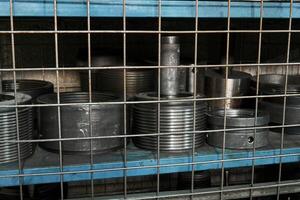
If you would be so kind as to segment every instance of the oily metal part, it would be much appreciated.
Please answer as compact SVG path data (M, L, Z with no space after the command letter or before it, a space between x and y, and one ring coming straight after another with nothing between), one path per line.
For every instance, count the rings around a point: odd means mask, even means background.
M71 153L86 154L90 153L92 144L92 151L95 153L101 153L121 147L124 143L122 138L112 138L102 139L84 140L84 138L94 136L92 137L101 136L117 136L123 134L124 130L123 113L123 105L115 104L107 105L87 105L83 103L89 102L89 94L86 92L70 92L68 93L60 93L60 103L82 103L82 105L70 106L61 106L61 138L76 138L76 140L66 141L62 142L62 151L65 153ZM58 116L57 107L39 107L39 129L42 139L58 139L59 137ZM96 92L92 94L92 102L110 102L119 101L120 99L108 93L98 93ZM57 94L48 94L42 96L37 99L37 102L42 104L57 103ZM45 148L55 152L59 152L59 142L44 142L39 144Z
M270 113L270 122L280 125L284 124L283 123L283 112L284 106L281 104L274 103L265 101L261 101L260 104L261 109L265 110ZM285 108L285 125L289 125L298 124L300 123L300 105L297 106L293 105L289 105L287 104ZM286 134L300 134L300 127L288 127L284 129Z
M26 140L33 140L33 116L32 107L17 108L17 113L15 108L7 108L1 107L0 112L0 163L14 162L18 161L18 153L20 153L20 160L24 159L32 155L33 151L33 144L29 142L25 142L19 143L20 148L20 152L18 152L18 143L14 142L6 142L4 141ZM31 104L31 97L28 95L20 93L17 93L15 97L13 93L7 93L1 96L1 105L15 105L16 100L18 105L23 104ZM16 120L18 115L18 121Z
M253 129L238 130L226 131L225 134L226 137L225 142L225 148L232 149L250 149L254 147L257 148L265 146L268 144L268 129L254 129L255 125L255 111L246 109L227 109L226 112L226 129L243 128L241 127L249 128L253 127ZM208 114L208 122L210 130L216 130L224 128L224 109L214 110ZM221 148L223 147L223 137L224 131L209 132L208 134L207 142L211 145ZM256 127L267 125L269 122L269 117L268 113L262 111L258 111L256 123Z
M52 83L47 81L37 80L22 79L20 80L16 80L16 88L17 92L19 92L30 95L31 96L33 100L39 96L44 94L53 93L54 89L54 87ZM2 88L4 92L14 92L14 80L3 80L2 83Z
M205 92L206 96L211 97L227 97L242 96L247 95L250 85L251 75L247 73L243 72L235 71L231 71L228 75L228 79L226 79L225 75L215 70L207 70L205 76ZM210 109L212 110L220 108L224 108L224 104L226 108L237 108L241 107L242 103L242 99L225 99L227 100L222 100L210 101L209 104ZM227 92L226 90L225 85L227 80Z
M195 189L211 187L211 175L209 171L194 171L194 181L193 185ZM192 172L180 172L182 173L178 173L178 188L179 190L190 189L191 187L192 176Z
M192 97L188 92L175 98L187 99L187 102L176 102L160 103L160 133L170 133L165 135L160 136L160 151L183 151L190 150L193 146L193 134L192 134L194 122L194 103L191 101ZM157 125L157 104L150 104L135 104L133 107L133 134L150 134L158 132ZM202 130L206 128L206 103L202 101L198 101L195 108L196 121L195 126L196 131ZM157 136L145 136L141 137L134 137L133 140L136 146L147 149L153 150L157 150ZM157 94L153 92L143 93L136 96L136 100L157 100ZM205 134L196 133L195 136L195 146L196 148L202 145L205 140ZM180 132L191 132L189 133L177 134ZM176 134L172 134L172 132L176 132Z
M286 75L282 74L265 74L259 76L259 90L260 94L266 95L285 94L285 89ZM287 78L287 89L286 93L289 94L298 94L300 95L300 75L288 75ZM289 105L300 106L300 96L299 96L290 96L286 97L286 104ZM269 98L264 98L264 101L272 102L274 103L283 104L284 102L284 98L282 97L271 97ZM257 81L257 77L253 77L252 82L252 90L254 91L256 87Z
M142 92L154 91L155 75L155 70L153 69L127 69L126 72L126 93L128 98L132 98L135 94ZM112 92L117 95L119 96L123 96L124 90L124 71L121 69L115 69L111 70L100 70L98 73L98 80L96 88L100 91L107 91Z

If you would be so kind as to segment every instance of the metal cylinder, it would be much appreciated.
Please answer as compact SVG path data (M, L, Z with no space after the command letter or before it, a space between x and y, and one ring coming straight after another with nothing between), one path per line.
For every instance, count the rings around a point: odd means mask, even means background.
M155 73L154 69L127 69L126 72L126 95L128 99L129 99L133 98L135 94L142 92L147 92L152 91L156 88L154 88L155 77ZM112 70L100 70L98 73L98 78L97 87L96 87L98 91L107 91L112 92L117 95L122 97L124 92L124 70L120 69Z
M113 55L99 55L97 56L93 56L91 60L92 60L91 66L94 67L100 67L115 66L119 66L123 65L122 59L120 57ZM89 91L89 76L88 63L87 58L76 61L77 62L77 66L84 67L86 67L86 69L80 71L80 78L81 90L84 91ZM91 85L92 91L97 91L100 89L98 88L100 79L98 75L98 72L102 70L91 70Z
M232 149L250 149L254 147L257 148L265 146L268 144L268 129L256 129L256 133L254 127L266 126L269 122L269 117L268 113L262 111L258 111L256 121L255 118L255 111L246 109L227 109L226 112L226 129L243 128L252 128L254 129L234 130L229 130L225 132L226 136L225 141L225 148ZM214 110L208 114L208 124L210 129L217 132L209 132L208 135L207 141L210 145L215 146L221 148L223 147L223 138L224 130L217 131L224 128L224 109Z
M18 150L18 144L10 141L15 140L33 140L33 124L32 107L26 107L18 108L17 113L15 108L9 107L1 107L0 110L0 163L14 162L19 160L17 159L20 152L20 159L24 159L32 155L33 151L33 144L30 142L25 142L19 143L20 149L19 153ZM20 93L17 93L15 97L13 93L8 93L4 95L2 93L0 96L1 100L0 105L15 105L16 100L18 105L25 104L31 104L31 97L28 95ZM11 142L4 142L9 141Z
M259 82L259 90L260 94L267 95L285 94L286 75L282 74L266 74L260 75ZM270 113L270 122L277 124L283 124L284 99L284 97L268 97L263 99L260 103L260 107ZM285 116L285 120L284 124L289 125L296 124L300 124L300 96L286 96ZM300 75L287 75L287 85L286 90L287 94L300 94ZM300 134L300 127L289 127L284 129L286 134ZM256 87L257 81L257 77L253 77L253 83L252 87Z
M123 105L100 105L85 105L84 103L89 102L89 94L85 92L72 92L68 93L60 93L60 103L82 103L82 105L64 106L60 106L61 120L60 119L61 127L61 138L76 138L73 140L62 142L62 151L65 153L89 154L91 150L95 153L102 153L123 146L123 139L121 138L93 139L92 141L84 138L94 136L92 137L107 136L117 136L123 134L124 131L123 126ZM59 139L58 112L57 107L39 107L39 129L42 139ZM93 93L92 98L92 102L112 102L120 100L112 95L104 93ZM57 94L49 94L38 97L36 102L43 104L50 104L57 103ZM39 145L55 152L59 152L59 142L44 142Z
M45 94L52 93L53 93L54 89L54 87L52 83L47 81L39 80L21 79L22 80L18 79L20 80L16 80L16 88L17 92L19 92L30 95L34 101L38 96ZM2 83L3 92L14 92L14 88L15 84L14 85L14 80L3 80Z
M186 99L186 102L169 102L160 104L160 133L169 133L160 136L160 150L163 151L179 151L178 152L190 150L193 146L193 138L194 108L194 102L190 99L194 98L189 93L184 93L174 99ZM158 132L158 123L157 117L158 111L156 103L152 104L146 103L148 104L135 104L133 107L133 134L150 134ZM196 117L195 122L195 130L197 131L205 129L206 125L206 103L202 101L198 101L195 107L195 113ZM139 137L134 137L133 140L136 146L146 149L156 150L158 143L157 136L143 136ZM153 92L141 93L136 96L136 100L144 101L157 100L157 94ZM205 140L205 134L199 133L195 133L195 146L196 148L202 145ZM190 132L188 133L179 133L181 132ZM167 99L166 97L161 99Z
M166 36L161 38L161 65L164 66L176 66L180 65L180 47L179 38L176 36ZM177 68L171 68L167 67L169 68L163 68L161 69L160 82L161 83L160 90L162 96L176 96L179 92L179 80L180 76Z
M243 72L236 71L232 71L228 75L228 79L226 79L225 75L214 70L207 70L205 76L205 92L206 96L211 97L226 97L243 96L247 94L250 86L251 75L247 73ZM238 108L242 107L242 99L228 99L224 100L220 100L210 101L209 104L210 109L212 110L220 108ZM226 86L226 81L227 83L227 89Z

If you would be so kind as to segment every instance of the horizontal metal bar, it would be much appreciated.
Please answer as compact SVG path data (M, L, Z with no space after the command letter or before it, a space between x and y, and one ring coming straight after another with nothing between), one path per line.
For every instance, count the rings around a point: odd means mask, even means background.
M159 195L156 193L146 193L130 194L126 199L134 200L151 199L155 199L157 198L162 199L166 198L170 200L174 200L178 199L183 200L190 200L191 195L194 200L219 200L222 191L223 195L223 199L226 200L233 199L250 198L250 190L252 190L252 197L259 197L275 195L277 194L277 187L280 187L280 194L284 194L295 193L300 192L299 183L300 185L300 179L291 181L281 181L280 183L274 182L262 183L256 184L252 187L248 185L230 186L225 186L222 190L218 187L206 189L194 189L194 193L189 190L171 191L164 191L159 193ZM116 196L96 197L93 199L97 200L115 200L124 199L124 197L120 195L114 195ZM72 198L75 200L87 200L87 198Z

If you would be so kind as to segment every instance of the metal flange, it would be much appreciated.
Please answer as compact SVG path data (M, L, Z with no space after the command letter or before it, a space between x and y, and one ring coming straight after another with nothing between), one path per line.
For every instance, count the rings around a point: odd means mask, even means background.
M226 112L226 129L243 128L252 128L254 129L235 130L231 130L225 131L225 148L232 149L250 149L254 147L257 148L262 147L268 144L268 129L255 129L255 127L263 126L269 124L269 114L262 111L258 111L256 120L255 117L255 111L247 109L227 109ZM215 132L209 132L208 135L207 141L210 145L215 146L221 148L223 147L223 138L224 132L222 129L224 129L224 109L214 110L208 114L208 125L211 130L217 130Z

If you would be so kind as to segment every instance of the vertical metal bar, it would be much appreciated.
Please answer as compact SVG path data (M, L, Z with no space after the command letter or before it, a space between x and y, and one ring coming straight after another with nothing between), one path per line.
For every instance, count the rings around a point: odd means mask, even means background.
M224 96L229 96L227 95L228 83L228 69L229 61L230 35L230 27L231 21L230 14L231 0L228 0L228 8L227 13L228 11L227 24L227 32L226 51L226 57L225 62L226 66L225 71L225 87L226 95ZM228 101L224 101L224 127L223 125L224 130L223 135L222 154L222 160L225 158L225 153L226 135L226 125L227 107L226 102ZM224 161L223 161L222 161L221 178L221 188L220 199L222 200L223 198L224 180L224 169L225 171L224 165Z
M292 24L293 6L293 0L290 0L289 22L288 33L287 48L287 52L286 63L289 63L290 53L291 32L292 28ZM286 65L285 68L285 76L284 95L283 110L282 121L282 125L285 125L286 109L286 104L287 96L286 98L287 93L288 79L289 69L289 65ZM280 156L282 154L284 146L284 132L285 128L283 126L281 129L280 152ZM281 182L282 170L282 157L280 157L279 168L278 184L282 183ZM277 191L277 200L281 199L280 198L280 186L278 186Z
M87 33L88 39L88 64L88 82L89 98L89 102L90 104L92 101L92 84L91 65L92 60L91 55L91 35L90 30L91 32L90 7L90 0L87 0L87 25L88 35ZM93 137L93 133L92 114L92 106L89 104L89 128L90 136ZM90 167L92 171L93 169L94 164L93 145L93 139L90 139ZM90 173L91 177L90 184L91 182L91 199L94 199L94 173L92 172Z
M160 187L160 167L159 169L160 161L160 111L161 107L160 103L161 97L161 67L160 69L161 63L161 21L161 12L162 0L158 0L158 81L158 101L159 101L157 105L157 134L158 132L157 139L157 195L159 195Z
M126 67L127 62L126 43L127 42L126 35L127 37L126 32L127 28L126 27L126 0L123 0L123 32L124 30L123 37L123 67L124 65L123 74L123 92L124 90L123 97L124 103L123 107L124 117L124 135L127 135L127 120L130 120L128 119L127 118L127 103L126 105L127 97L127 71L125 67ZM124 137L124 168L126 168L127 168L127 137ZM127 196L127 170L125 169L124 172L124 197L126 200Z
M16 66L15 47L15 40L13 31L14 31L13 6L13 0L11 0L9 1L10 5L10 29L12 33L11 34L11 43L12 63L13 71L14 91L15 101L16 125L17 141L18 167L18 171L19 175L23 174L22 166L21 151L19 139L20 140L19 122L18 107L17 108L18 103L16 97L17 97L16 80L16 70L15 72ZM20 195L20 199L23 200L23 178L19 176L18 178L19 182Z
M193 99L194 97L193 106L193 134L192 143L193 141L192 148L192 161L194 164L195 160L195 141L196 137L195 133L196 129L196 109L197 103L195 100L197 97L197 67L194 68L193 81ZM198 10L199 4L198 0L196 0L195 3L195 26L194 45L194 65L197 66L198 46ZM192 167L191 182L191 193L195 192L194 191L194 180L195 170L195 166L193 163ZM193 199L193 197L191 194L191 199Z
M256 89L255 108L255 116L254 133L253 152L253 157L255 157L255 153L256 151L255 147L256 137L256 133L257 129L256 128L257 122L258 104L258 100L259 100L257 96L259 95L259 90L260 72L260 66L258 65L257 64L256 73L257 80L256 85ZM260 16L259 33L258 50L257 59L257 63L260 64L261 60L261 49L262 37L263 19L263 0L260 0ZM251 177L251 184L252 188L254 186L255 168L255 161L253 158L252 162ZM254 199L253 198L253 191L251 188L250 193L250 200Z
M59 64L58 45L58 36L57 29L58 31L57 18L57 0L54 0L53 11L54 9L54 28L55 34L54 32L55 40L55 61L56 73L57 93L57 101L58 105L57 109L58 117L58 125L59 145L59 164L60 172L63 173L63 161L62 144L61 137L62 139L61 130L61 116L60 97L60 89L59 72L58 67L59 69ZM63 174L62 173L60 176L60 177L61 199L63 200L64 198L63 176Z

